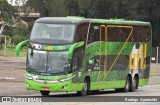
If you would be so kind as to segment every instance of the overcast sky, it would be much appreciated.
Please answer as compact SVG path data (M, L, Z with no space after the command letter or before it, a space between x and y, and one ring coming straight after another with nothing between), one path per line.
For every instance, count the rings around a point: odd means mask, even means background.
M15 7L17 1L18 6L19 5L23 5L23 1L28 1L26 0L7 0L9 4L14 5Z

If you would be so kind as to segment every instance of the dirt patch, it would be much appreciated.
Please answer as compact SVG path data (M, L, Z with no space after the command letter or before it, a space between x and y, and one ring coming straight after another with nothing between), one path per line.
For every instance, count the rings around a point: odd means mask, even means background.
M0 81L24 81L24 77L25 67L26 69L25 65L26 59L25 57L4 57L0 56Z

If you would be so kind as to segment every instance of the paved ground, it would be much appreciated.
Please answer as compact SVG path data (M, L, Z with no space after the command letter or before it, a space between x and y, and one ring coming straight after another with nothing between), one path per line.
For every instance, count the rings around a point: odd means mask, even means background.
M23 96L40 96L40 95L38 91L27 91L24 87L24 82L25 62L25 57L4 57L0 56L0 96ZM104 91L105 92L100 92L96 94L89 94L92 96L160 96L160 65L152 64L151 69L151 73L149 85L145 86L146 87L141 87L133 93L117 93L112 90ZM38 104L34 103L33 105L82 105L106 105L106 104L105 102L97 103L99 102L88 102L78 103L80 102L72 103L64 102L63 104L62 102L60 103L37 103ZM56 99L56 100L59 99L60 100L65 98L61 98L63 97L67 98L67 96L69 100L74 100L73 97L76 96L75 93L71 93L67 94L61 93L60 94L56 93L52 93L50 97ZM143 103L107 103L108 104L115 105L125 105L129 104L134 105L138 105L136 104L143 105L141 104ZM145 103L145 105L157 105L160 103ZM23 105L28 105L28 103L23 103ZM105 97L101 98L103 99L104 98L105 100ZM4 105L6 104L1 103ZM94 99L97 100L97 98ZM9 105L8 102L7 105ZM17 104L20 105L22 104ZM15 105L17 105L16 103Z
M28 105L158 105L160 104L160 102L152 102L138 103L133 101L133 102L128 103L112 102L106 103L106 100L111 101L109 100L114 100L116 96L121 96L119 97L121 101L126 99L125 98L129 99L134 98L138 98L133 96L139 96L138 100L139 99L144 96L150 96L152 98L156 98L156 96L160 96L160 84L158 85L148 85L140 88L134 92L122 93L118 93L113 90L101 91L97 93L92 93L85 97L80 97L78 96L74 93L51 93L49 97L46 97L48 101L49 100L54 103L52 103L46 102L48 103L32 103ZM1 97L3 93L3 96L27 96L32 96L40 98L46 98L44 97L38 97L42 95L39 94L39 92L33 91L27 91L25 90L22 82L0 82L0 84L3 84L0 89L0 95ZM0 103L0 105L12 105L8 103L5 103L7 104L2 103ZM23 105L27 105L29 104L27 103L23 103ZM13 105L17 105L17 103L12 103ZM22 105L22 103L18 103L18 105ZM7 86L10 85L10 87ZM160 97L157 98L160 99ZM13 86L15 87L12 87Z
M0 81L24 81L24 75L26 58L24 57L4 57L0 56Z

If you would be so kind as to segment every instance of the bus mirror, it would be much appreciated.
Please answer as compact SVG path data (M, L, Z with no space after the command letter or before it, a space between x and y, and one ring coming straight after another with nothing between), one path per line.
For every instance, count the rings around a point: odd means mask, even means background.
M94 64L94 60L92 59L93 60L89 60L89 64Z
M20 50L21 48L29 43L29 40L27 40L20 42L16 47L16 55L19 56Z

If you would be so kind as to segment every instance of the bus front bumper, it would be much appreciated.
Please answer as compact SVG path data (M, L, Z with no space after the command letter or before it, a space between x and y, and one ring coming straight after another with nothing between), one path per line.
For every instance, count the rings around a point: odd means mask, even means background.
M25 80L25 88L28 90L39 90L37 91L42 90L48 91L63 92L69 92L74 90L75 91L81 90L77 88L74 89L75 86L73 85L71 80L63 82L64 81L57 82L57 83L52 81L48 81L42 80L37 81L26 79Z

